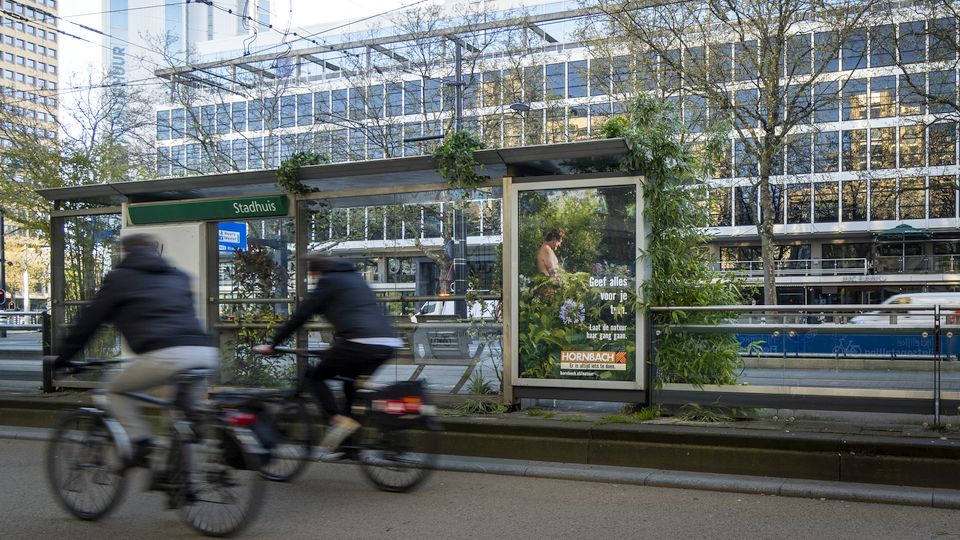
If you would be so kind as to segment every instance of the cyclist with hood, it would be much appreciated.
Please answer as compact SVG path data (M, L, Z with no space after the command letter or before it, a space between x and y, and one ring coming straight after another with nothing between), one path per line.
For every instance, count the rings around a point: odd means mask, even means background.
M353 262L313 253L307 259L308 274L317 282L310 294L298 307L287 322L273 335L267 344L255 346L254 350L261 354L275 354L273 347L281 343L314 315L322 315L334 328L334 342L322 357L320 362L305 374L307 386L329 420L330 426L319 449L331 459L342 442L359 428L360 424L350 416L355 390L353 379L370 375L392 356L395 348L402 346L402 341L395 337L390 321L382 312L373 292L362 276L356 272ZM338 376L349 378L344 382L345 406L341 409L325 381Z
M128 392L139 392L171 383L180 372L196 368L215 369L219 363L219 353L196 316L189 277L160 256L158 240L147 234L132 234L120 238L122 259L112 271L105 276L101 289L84 309L58 348L58 354L53 361L54 369L70 367L72 357L79 353L101 324L113 322L136 357L107 386L107 407L125 429L133 444L134 452L129 466L144 466L152 445L152 432L140 414L138 401L122 394ZM205 394L205 385L199 385L194 389L192 398L199 401Z

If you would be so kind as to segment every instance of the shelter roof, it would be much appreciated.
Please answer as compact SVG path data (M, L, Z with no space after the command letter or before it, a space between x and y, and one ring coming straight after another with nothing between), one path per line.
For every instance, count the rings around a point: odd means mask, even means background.
M279 193L274 169L252 171L77 186L37 190L47 200L104 205L113 205L122 203L256 195ZM483 150L476 152L476 159L482 165L479 173L495 179L507 176L532 181L541 178L614 169L628 149L624 139L606 139L579 142ZM370 188L396 187L442 183L430 156L415 156L301 167L301 176L303 183L322 192L332 192Z

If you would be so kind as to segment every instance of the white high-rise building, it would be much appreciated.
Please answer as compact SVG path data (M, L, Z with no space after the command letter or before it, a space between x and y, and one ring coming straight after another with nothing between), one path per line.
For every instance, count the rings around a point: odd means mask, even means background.
M148 82L156 79L152 74L156 69L186 63L199 42L254 33L270 24L270 0L219 0L215 2L206 0L103 0L103 30L108 35L104 52L104 65L113 82Z

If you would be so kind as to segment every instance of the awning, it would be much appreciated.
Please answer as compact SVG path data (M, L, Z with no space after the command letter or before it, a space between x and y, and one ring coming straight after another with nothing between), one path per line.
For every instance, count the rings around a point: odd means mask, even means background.
M883 241L902 241L912 239L928 239L933 235L928 229L916 228L907 224L902 224L877 234L877 239Z

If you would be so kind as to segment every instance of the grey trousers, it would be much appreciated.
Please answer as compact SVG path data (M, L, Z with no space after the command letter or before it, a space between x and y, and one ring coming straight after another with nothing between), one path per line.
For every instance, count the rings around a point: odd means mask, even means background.
M126 392L140 392L171 383L179 372L196 368L216 369L219 364L219 350L214 347L192 346L180 346L151 351L137 356L107 387L110 411L127 431L131 441L135 441L151 437L151 430L140 414L140 401L120 394ZM193 403L206 396L206 384L202 383L193 389Z

